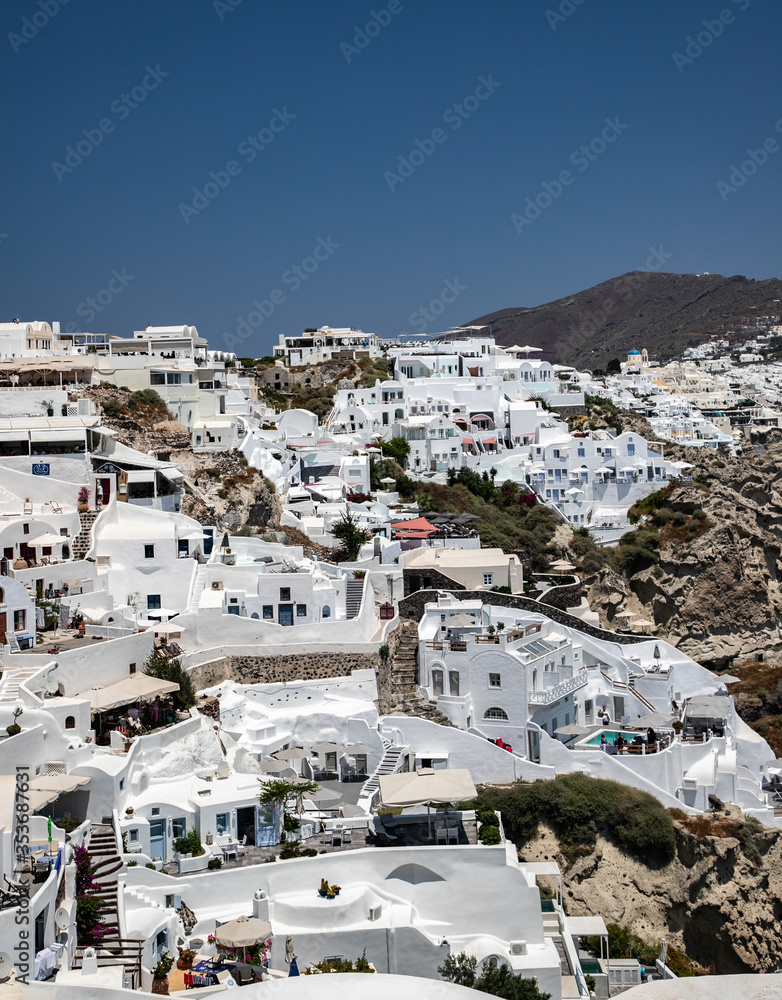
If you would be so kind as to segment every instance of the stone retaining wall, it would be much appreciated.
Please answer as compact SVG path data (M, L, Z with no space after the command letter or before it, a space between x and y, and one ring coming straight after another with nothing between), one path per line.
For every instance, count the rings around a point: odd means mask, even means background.
M378 655L370 653L319 653L321 654L290 656L281 655L265 656L229 656L192 668L189 673L197 690L213 686L227 679L244 684L287 682L299 680L317 680L347 676L355 669L377 669Z
M526 597L483 591L449 590L459 600L471 600L478 599L484 604L518 609L542 615L558 623L577 630L596 639L627 645L650 640L648 635L629 635L612 632L594 626L558 608L552 607ZM425 604L437 602L438 591L417 591L399 602L399 613L401 618L419 621L423 614Z
M321 652L316 654L253 656L227 656L193 667L188 672L197 691L209 687L228 679L244 684L287 682L299 680L317 680L348 676L355 669L369 669L378 670L379 656L375 653L335 653ZM388 635L386 641L390 648L389 664L399 641L400 629L399 623Z

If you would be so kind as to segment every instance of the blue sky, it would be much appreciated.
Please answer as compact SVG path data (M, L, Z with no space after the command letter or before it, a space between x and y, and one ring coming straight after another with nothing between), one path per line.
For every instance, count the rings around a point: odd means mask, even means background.
M647 264L652 247L664 261L655 270L780 276L782 103L779 5L765 0L636 0L563 0L546 2L435 0L261 2L257 0L117 0L7 0L0 13L2 120L0 228L0 318L61 320L62 326L125 335L148 324L194 323L213 347L265 355L280 333L293 334L310 325L354 326L386 336L440 330L496 309L537 305Z

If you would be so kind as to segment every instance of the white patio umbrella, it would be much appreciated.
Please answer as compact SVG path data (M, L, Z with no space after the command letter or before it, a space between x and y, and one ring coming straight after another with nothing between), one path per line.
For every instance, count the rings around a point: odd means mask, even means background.
M131 700L150 701L161 695L172 693L178 691L180 687L178 683L151 676L143 673L136 673L120 681L105 690L129 695Z
M394 485L396 484L396 480L391 477L384 477L379 481L383 484L389 484Z
M68 542L71 540L66 536L56 535L50 532L48 532L34 539L27 543L29 547L48 547Z
M566 735L570 736L577 735L582 735L587 733L591 730L589 728L580 726L572 723L555 729L555 735Z
M631 728L670 727L673 722L677 719L677 716L659 713L660 712L652 712L630 723Z
M601 466L596 469L596 473L603 474L610 473L614 471L613 469L606 466Z
M368 754L373 752L373 748L361 743L354 743L356 744L351 744L345 747L345 753L351 756Z
M168 635L180 633L186 631L186 627L176 624L175 620L164 623L154 623L153 632L157 635Z
M574 496L579 494L583 494L584 492L583 490L575 487L573 487L565 491L566 495Z
M644 619L640 619L630 623L632 627L654 627L655 623L651 621Z
M613 616L616 618L633 618L638 616L634 613L625 609L624 611L618 612Z

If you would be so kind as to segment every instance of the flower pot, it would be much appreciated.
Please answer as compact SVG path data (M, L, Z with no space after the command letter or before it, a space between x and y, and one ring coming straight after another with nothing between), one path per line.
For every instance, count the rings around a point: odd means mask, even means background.
M168 978L162 979L158 979L154 978L152 982L152 986L151 993L159 995L169 995L169 985Z
M86 502L81 502L79 505L79 510L81 513L85 513L89 510L88 505Z
M320 897L325 898L327 895L327 893L321 890L318 890L318 893Z
M177 969L181 971L186 970L192 968L192 960L185 959L183 958L179 958L176 963Z
M334 893L328 893L327 896L327 898L332 900L336 898Z

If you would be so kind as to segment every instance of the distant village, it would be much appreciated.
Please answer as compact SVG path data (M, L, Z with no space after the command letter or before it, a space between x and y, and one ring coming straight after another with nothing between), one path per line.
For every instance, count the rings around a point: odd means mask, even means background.
M323 327L280 338L270 356L256 360L213 349L194 326L148 327L127 337L61 331L58 322L0 323L0 787L0 946L22 982L45 981L77 990L214 991L319 971L354 971L428 978L446 996L460 992L441 971L466 962L477 976L502 966L553 998L608 997L651 979L676 979L663 942L654 964L610 956L604 914L568 912L556 861L524 862L483 789L577 774L619 782L691 817L721 806L782 829L782 762L736 712L729 673L718 676L654 634L654 623L617 608L618 629L609 631L578 588L577 568L562 557L540 573L511 545L486 544L474 513L433 508L424 489L482 482L507 493L518 511L547 511L555 546L575 532L600 547L613 546L635 526L634 504L693 474L681 447L740 455L754 427L778 427L782 406L782 325L770 315L658 364L640 344L601 373L540 360L534 345L498 346L488 327L463 327L417 342L387 341L358 329ZM625 429L611 419L618 411L646 419Z

